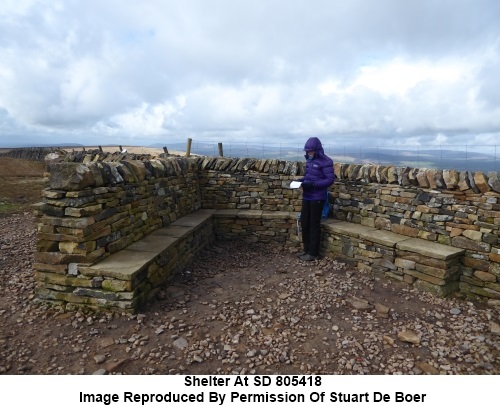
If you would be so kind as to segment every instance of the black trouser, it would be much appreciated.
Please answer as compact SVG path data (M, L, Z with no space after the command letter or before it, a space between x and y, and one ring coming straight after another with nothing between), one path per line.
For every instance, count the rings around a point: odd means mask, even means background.
M312 256L319 256L320 241L321 233L321 220L322 212L325 200L319 200L313 201L303 200L302 203L301 217L302 235L302 239L304 251Z

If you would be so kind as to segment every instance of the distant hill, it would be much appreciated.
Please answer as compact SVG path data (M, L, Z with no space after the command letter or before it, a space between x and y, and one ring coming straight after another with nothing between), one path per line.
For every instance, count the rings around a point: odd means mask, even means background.
M336 162L366 164L393 165L393 166L438 169L445 169L461 171L480 171L485 172L500 171L500 155L496 151L494 147L490 147L491 153L471 151L472 147L463 150L443 149L432 149L428 148L420 150L376 148L348 148L340 146L334 146L324 145L325 152ZM245 157L299 161L304 160L304 153L301 146L281 145L277 146L261 144L241 143L231 143L223 144L223 156L228 157ZM219 156L218 143L198 142L193 142L191 146L191 153L206 156ZM186 150L186 143L169 144L167 149ZM160 147L165 146L160 144L153 144L152 147Z
M495 146L481 147L482 151L472 150L474 147L465 147L461 150L440 148L433 149L429 148L412 150L408 149L368 148L358 148L324 145L325 152L336 162L355 164L375 164L389 166L467 171L500 172L500 147L498 154ZM223 146L223 157L247 157L261 159L274 159L290 161L302 161L305 157L301 146L268 144L227 142ZM181 143L165 144L156 143L146 146L135 146L121 145L131 153L158 155L163 152L163 147L167 147L169 153L181 156L185 155L187 143ZM191 150L191 155L214 156L219 156L218 143L192 141ZM38 147L54 147L68 150L75 149L95 149L99 146L85 146L74 143L62 143L55 145L43 145ZM119 145L102 145L103 150L113 152L118 150ZM0 151L3 153L12 148L7 148ZM37 147L33 144L29 147Z
M4 145L0 144L0 148L4 149L25 148L32 148L30 147L37 148L50 148L48 147L57 148L67 148L69 147L82 148L84 145L76 143L60 143L56 144L36 143L16 143L18 144L14 144Z

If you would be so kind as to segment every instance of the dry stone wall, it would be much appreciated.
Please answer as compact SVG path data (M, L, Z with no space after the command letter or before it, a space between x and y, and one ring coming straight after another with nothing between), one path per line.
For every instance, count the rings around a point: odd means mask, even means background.
M289 162L274 160L215 158L200 158L197 163L201 173L202 202L203 208L226 209L241 209L290 212L299 212L301 207L300 192L289 188L290 181L304 174L304 165L299 162Z
M201 158L164 158L147 161L134 160L69 162L48 164L49 184L43 193L43 200L38 206L38 237L35 268L38 282L37 296L43 299L67 302L71 304L113 309L134 310L136 305L143 303L158 289L159 283L171 277L173 273L181 270L178 264L187 265L179 256L191 259L199 247L216 235L223 239L231 235L242 236L242 229L251 237L287 243L295 220L283 216L279 210L285 210L283 191L287 193L286 209L297 209L300 203L291 204L292 197L284 171L297 173L297 164L279 163L275 169L274 162L260 162L241 159L224 161L224 166L214 170L209 169L211 162ZM236 221L239 229L229 225L226 232L217 233L212 231L212 222L202 228L212 232L193 235L188 239L183 238L175 247L176 251L166 250L151 265L137 272L141 280L123 282L118 275L102 274L95 264L104 263L109 256L123 250L158 230L202 208L205 203L205 208L215 207L262 208L276 213L263 212L258 218L247 218ZM221 228L225 227L223 218L217 217ZM253 183L255 190L247 191Z
M95 162L87 164L79 163L63 163L50 166L49 186L43 193L43 202L37 205L38 216L38 238L35 269L40 272L55 272L61 274L69 274L78 263L92 263L110 254L120 250L150 233L201 207L200 199L199 174L192 162L185 159L172 158L152 161Z
M100 149L77 150L69 151L56 147L31 147L27 148L14 148L4 153L0 153L0 157L4 156L7 157L31 160L50 163L73 162L83 163L98 162L118 162L124 160L149 160L153 157L148 154L130 154L125 151L105 152ZM167 157L171 155L163 154L159 156Z
M61 154L60 149L49 147L31 147L29 148L16 148L12 149L5 153L1 153L0 157L4 156L5 157L24 159L38 161L43 162L45 158L48 154L55 153Z
M499 243L500 231L500 177L498 172L480 173L387 167L367 165L356 165L336 164L335 169L339 180L333 189L334 209L335 218L380 229L390 230L394 233L418 238L465 249L465 256L462 260L462 273L459 287L462 291L485 297L500 299L500 247Z
M48 186L38 207L38 239L35 268L44 281L44 273L59 274L68 279L81 277L73 271L78 265L94 263L187 214L201 209L255 211L258 218L249 215L234 221L222 215L215 216L214 231L219 239L245 234L251 242L261 238L287 243L297 241L294 224L301 206L300 191L288 189L290 181L303 175L304 163L272 160L195 157L188 158L165 157L152 160L95 161L87 159L86 163L62 163L50 165ZM500 181L498 173L476 173L361 165L334 164L338 180L330 189L334 218L464 249L466 254L461 263L460 289L474 295L500 299ZM40 287L54 290L75 282L66 280L58 284L47 285L40 281ZM276 213L272 218L265 213Z

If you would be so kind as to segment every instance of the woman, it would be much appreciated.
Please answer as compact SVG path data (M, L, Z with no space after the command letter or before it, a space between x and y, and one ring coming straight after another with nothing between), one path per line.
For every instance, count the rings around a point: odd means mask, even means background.
M321 141L316 137L312 137L307 140L304 147L306 162L305 176L298 181L302 182L301 187L303 191L303 197L300 221L302 228L302 235L303 251L299 253L300 260L311 261L318 259L319 255L321 232L321 220L322 212L326 197L328 188L334 183L335 178L333 162L324 152Z

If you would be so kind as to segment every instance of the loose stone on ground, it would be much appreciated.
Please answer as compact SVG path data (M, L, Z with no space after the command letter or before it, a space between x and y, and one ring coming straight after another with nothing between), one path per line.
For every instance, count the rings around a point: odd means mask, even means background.
M343 263L328 258L308 263L301 262L292 251L277 245L255 245L235 242L219 243L211 249L205 250L189 269L190 279L174 280L173 285L162 287L157 300L136 315L92 312L88 309L65 306L46 307L33 301L36 282L32 268L36 233L31 214L0 218L0 281L3 290L0 299L0 374L330 374L500 374L500 308L453 297L442 299L414 289L405 284L354 269Z

